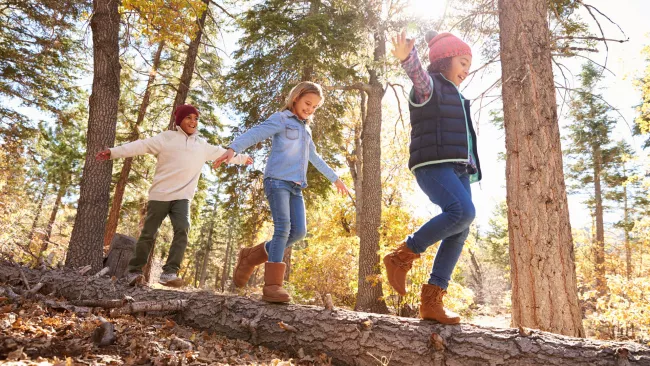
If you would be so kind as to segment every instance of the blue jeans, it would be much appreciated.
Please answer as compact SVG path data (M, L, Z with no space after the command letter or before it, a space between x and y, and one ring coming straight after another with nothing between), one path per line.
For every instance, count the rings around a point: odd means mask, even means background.
M469 228L475 216L475 209L471 199L471 192L468 174L464 166L453 163L442 163L424 166L416 169L414 173L418 184L431 201L442 208L443 212L431 219L406 239L406 244L414 253L422 253L430 246L442 239L436 255L428 283L446 289L469 232Z
M274 232L272 240L266 243L269 262L282 262L285 248L290 246L304 238L306 234L306 220L302 189L299 184L293 182L271 178L264 179L264 186L265 194L268 199L274 225Z

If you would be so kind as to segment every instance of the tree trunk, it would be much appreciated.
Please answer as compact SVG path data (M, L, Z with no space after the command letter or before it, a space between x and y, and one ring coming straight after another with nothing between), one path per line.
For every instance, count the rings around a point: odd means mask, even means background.
M584 336L577 293L574 252L565 187L555 91L552 70L550 33L547 21L548 7L547 0L498 0L499 15L504 115L507 157L506 162L509 246L512 286L512 325L529 327L571 336Z
M283 261L286 265L284 277L284 281L289 281L292 267L291 262L292 251L293 247L288 247L290 248L285 248L283 259Z
M81 181L77 211L66 258L66 267L92 266L93 271L102 270L103 238L109 201L112 166L112 161L95 161L95 154L109 146L114 145L120 88L119 33L120 23L119 2L111 0L93 0L93 14L90 22L93 36L93 51L94 69L92 93L89 99L89 114L85 162Z
M119 220L119 215L128 178L132 165L133 157L125 158L120 174L120 177L115 187L115 191L104 235L104 251L107 252L110 246L112 239L116 232ZM156 77L157 72L160 62L162 51L164 47L164 41L161 41L158 45L153 61L148 80L138 113L136 121L132 128L130 141L136 141L139 137L139 128L143 121L150 103L151 90Z
M631 279L633 270L632 267L632 252L630 240L629 212L628 204L627 191L627 184L623 184L624 204L624 239L626 262L626 277L629 281ZM626 176L627 172L624 172L624 176Z
M45 286L41 289L42 293L53 293L72 301L98 300L102 301L123 299L124 294L130 296L138 303L145 302L172 303L176 300L186 300L175 319L178 323L259 345L295 353L326 354L336 365L375 365L379 364L451 366L508 365L534 366L561 365L583 366L650 365L650 348L634 342L615 342L573 338L530 329L485 329L468 324L449 326L430 321L351 311L337 308L330 310L315 306L295 305L280 306L233 295L221 295L206 291L190 292L175 290L155 290L145 287L130 287L119 281L113 285L110 279L82 276L71 271L55 271L43 272L22 268L31 283L42 282ZM9 265L0 265L0 282L5 283L19 283L21 268Z
M217 206L215 202L215 209L213 215L212 220L209 227L208 237L206 245L203 251L203 261L202 259L199 287L204 289L206 280L208 263L209 262L210 254L212 247L212 243L214 224L214 217L216 214L216 208Z
M51 236L58 212L62 199L66 192L68 187L69 179L64 179L60 184L55 201L46 228L46 232L43 241L39 256L41 255L47 250Z
M197 20L198 28L197 32L192 39L188 47L182 73L172 109L172 113L177 106L184 104L187 98L193 74L200 44L204 29L205 21L209 10L206 6L206 9ZM171 113L168 129L171 130L175 129L175 121L174 114ZM209 5L208 1L204 0L205 3Z
M221 292L225 291L226 286L226 282L229 275L229 268L230 256L232 245L232 218L229 221L229 227L225 253L224 256L223 266L221 278Z
M40 217L43 205L43 204L48 193L49 187L47 183L44 190L40 196L38 203L37 209L35 213L30 232L27 237L31 246L32 241L33 242L36 229L38 225L38 221Z
M369 85L367 114L363 128L362 139L363 166L362 173L363 211L361 217L361 224L358 229L360 239L359 258L358 291L356 299L355 310L360 310L381 313L387 313L388 309L384 300L382 290L379 252L379 232L381 221L382 191L381 182L381 137L383 86L380 80L379 70L370 68L369 73ZM370 20L369 24L374 24L374 61L378 64L384 59L386 51L384 34L382 30L378 30L380 4L373 2L369 5L369 12L374 20Z
M593 146L592 153L594 162L593 173L594 187L595 209L596 229L595 252L596 287L601 296L607 292L607 287L605 261L604 227L601 178L602 164L602 158L601 151L599 146Z

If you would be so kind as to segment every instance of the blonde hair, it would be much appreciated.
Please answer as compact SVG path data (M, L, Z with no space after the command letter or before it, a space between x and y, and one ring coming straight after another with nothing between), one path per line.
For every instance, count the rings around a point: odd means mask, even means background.
M319 84L313 82L305 81L301 82L292 88L286 100L283 110L292 110L295 101L301 97L306 94L315 94L321 98L317 108L321 106L324 102L324 94L322 88Z

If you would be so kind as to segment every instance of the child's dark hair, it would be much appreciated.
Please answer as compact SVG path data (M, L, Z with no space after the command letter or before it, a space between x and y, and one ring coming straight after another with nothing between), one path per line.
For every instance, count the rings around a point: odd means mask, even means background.
M435 62L430 63L427 69L428 73L443 73L449 69L451 65L452 57L446 57L448 58L444 58L433 61Z

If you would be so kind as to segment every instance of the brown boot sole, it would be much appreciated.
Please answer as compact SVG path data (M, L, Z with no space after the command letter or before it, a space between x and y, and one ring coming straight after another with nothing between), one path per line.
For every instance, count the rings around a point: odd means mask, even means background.
M158 282L161 284L168 287L178 288L184 286L184 282L182 279L178 279L176 280L172 280L162 283L163 282Z
M264 295L263 294L262 299L264 301L272 303L286 303L291 301L292 300L291 297L287 298L283 298L271 297Z

